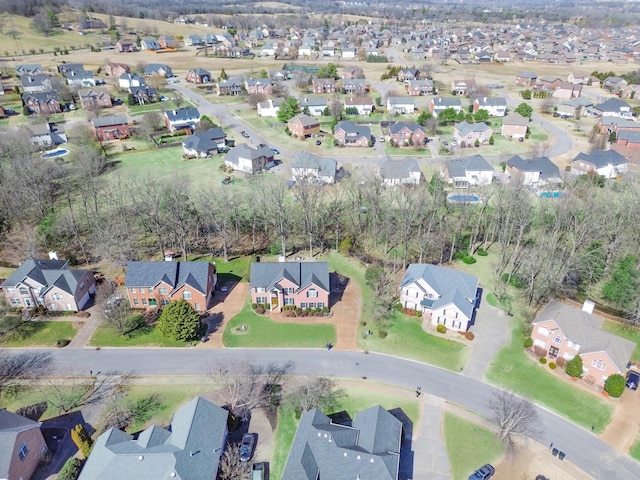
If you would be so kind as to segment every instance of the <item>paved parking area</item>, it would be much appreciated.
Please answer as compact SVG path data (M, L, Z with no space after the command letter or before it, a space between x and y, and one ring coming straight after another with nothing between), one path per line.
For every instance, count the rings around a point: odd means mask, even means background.
M466 366L463 371L464 375L475 379L482 380L484 376L484 372L497 352L502 348L507 345L510 340L511 332L509 318L505 312L497 308L492 307L483 299L480 306L477 310L475 323L469 330L474 333L474 339L471 343L471 353Z

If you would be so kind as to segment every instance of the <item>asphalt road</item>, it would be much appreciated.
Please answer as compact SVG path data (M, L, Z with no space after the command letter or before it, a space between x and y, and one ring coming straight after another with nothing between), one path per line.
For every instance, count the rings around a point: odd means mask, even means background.
M282 362L291 361L295 363L294 374L301 374L347 378L367 379L409 389L407 394L412 396L416 386L421 385L423 392L437 396L491 418L490 400L499 389L457 373L395 357L360 352L290 349L227 349L223 350L159 349L150 349L52 350L55 371L62 376L77 371L80 365L89 375L89 370L95 372L114 370L143 376L194 375L204 371L206 365L217 360L233 361L247 360L258 363ZM566 453L566 459L597 479L608 480L626 480L638 478L640 464L628 456L619 454L595 435L538 406L539 430L534 439L547 446L553 443L556 448Z

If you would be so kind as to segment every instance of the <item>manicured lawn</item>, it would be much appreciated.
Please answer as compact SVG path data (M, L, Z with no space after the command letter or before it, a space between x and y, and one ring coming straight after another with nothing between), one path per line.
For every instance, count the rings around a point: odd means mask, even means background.
M103 324L96 330L89 343L91 346L102 347L127 347L146 346L169 347L178 347L191 346L192 342L183 342L164 337L160 333L154 326L144 326L134 331L127 335L123 336L111 326Z
M388 330L388 335L384 338L379 338L375 333L361 340L361 345L367 350L390 354L412 359L451 370L458 371L465 365L468 357L468 349L464 344L429 334L422 327L422 318L409 316L396 311L392 325Z
M37 346L50 347L55 346L57 339L67 339L71 340L77 334L77 330L72 326L73 321L31 321L27 322L21 322L18 327L14 329L5 336L0 336L0 347L33 347ZM0 331L5 330L0 325ZM5 323L3 319L0 324Z
M640 437L636 437L636 441L629 451L630 456L638 461L640 461Z
M278 323L265 316L260 316L254 313L250 304L246 303L242 311L230 320L223 335L223 342L226 347L271 347L285 348L289 347L308 348L323 348L327 342L335 343L336 333L334 325L330 324L305 324L304 320L300 323ZM247 326L245 331L239 330L242 325Z
M632 362L640 362L640 341L640 328L635 327L610 320L604 320L603 329L636 343L636 347L631 358Z
M451 480L466 480L473 471L486 463L494 462L505 452L503 447L492 432L474 423L447 412L444 416L444 438L451 467Z
M192 261L207 261L215 263L218 277L218 284L221 285L232 278L241 281L247 281L249 276L250 266L251 262L255 260L251 256L233 257L229 257L229 261L225 263L224 259L217 257L207 257L195 256L188 259Z
M346 389L346 395L340 403L336 411L346 410L353 419L357 412L379 404L388 409L394 409L399 408L413 421L414 425L419 421L419 403L414 399L401 393L396 394L388 392L382 392L377 389L364 386L354 386ZM295 417L294 409L283 404L279 411L278 424L274 434L274 449L271 461L271 478L277 479L281 478L285 463L294 438L298 422Z
M524 324L523 320L516 316L512 320L514 326L511 344L500 351L493 359L485 374L488 381L528 398L569 419L586 428L595 426L595 432L601 432L610 421L613 410L611 405L589 393L578 389L566 381L559 379L547 372L545 368L525 356L523 345L523 334Z

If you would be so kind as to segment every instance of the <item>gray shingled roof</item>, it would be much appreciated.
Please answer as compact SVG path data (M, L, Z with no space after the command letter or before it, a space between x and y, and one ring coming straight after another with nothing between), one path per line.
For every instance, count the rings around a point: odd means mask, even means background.
M409 177L411 173L418 172L422 172L418 163L415 158L403 158L395 160L388 159L379 166L379 176L383 179L405 179Z
M420 125L416 123L410 122L395 122L389 126L389 130L390 134L395 134L401 132L405 128L409 129L413 135L416 131L420 131L424 134L426 134L425 129Z
M74 295L77 287L78 281L86 274L87 270L70 270L66 261L60 260L49 260L27 259L3 282L3 287L14 287L26 278L32 279L40 284L44 285L40 293L41 295L51 287L56 286L69 294Z
M128 118L124 115L108 115L110 116L97 117L91 120L94 127L102 127L116 125L124 125L128 124Z
M486 131L491 129L487 124L483 122L475 123L468 123L464 121L455 124L455 129L457 129L459 136L463 137L471 133L482 133Z
M142 432L136 440L132 436L113 428L108 430L99 437L81 473L79 480L109 480L122 479L151 480L212 480L218 470L221 453L226 443L228 411L223 409L200 397L196 397L174 414L170 428L166 430L154 425Z
M319 121L312 117L303 113L300 113L289 120L288 123L294 124L296 120L299 120L304 127L310 127L312 126L319 125Z
M398 97L388 97L388 103L391 105L415 105L415 101L413 97L409 96L402 96Z
M183 107L185 108L174 109L165 111L165 115L170 122L183 122L191 120L200 118L200 114L197 108L193 107Z
M615 113L619 112L623 109L630 109L630 105L627 103L617 98L610 98L599 104L596 104L594 108L602 112L610 112Z
M334 130L334 133L344 129L345 133L345 137L349 139L354 139L352 138L360 139L364 137L365 139L370 140L371 138L371 132L369 127L365 125L357 125L350 121L342 121L337 123Z
M503 125L528 126L530 119L521 115L521 114L515 112L506 116L503 121Z
M276 287L281 279L286 278L298 286L298 289L302 289L313 283L325 291L330 292L330 283L328 263L324 262L255 262L251 264L250 279L250 287L266 287L268 291Z
M221 127L214 127L206 131L194 134L187 137L182 143L184 148L191 149L201 152L206 152L218 149L218 144L223 142L226 136Z
M475 155L462 158L446 160L445 165L450 177L465 177L467 171L495 171L491 164L481 155Z
M247 159L253 161L257 159L264 158L265 162L272 161L275 153L269 147L263 146L255 149L246 144L242 143L236 145L227 152L224 158L225 162L231 163L235 165L239 165L241 159Z
M580 353L587 353L605 351L614 362L619 371L623 371L629 361L636 346L635 343L611 333L602 330L603 320L592 314L556 301L550 301L532 324L550 320L554 320L564 335L571 341L580 345Z
M454 97L434 97L432 100L435 108L438 109L455 108L459 108L462 104L460 98Z
M301 417L281 480L314 480L318 478L336 480L355 480L359 478L365 480L397 480L399 471L400 448L402 428L401 422L379 405L356 414L352 427L335 424L325 415L315 409L308 411Z
M582 161L590 163L594 165L596 169L608 166L609 165L615 166L626 165L627 161L623 155L613 150L594 150L589 153L580 152L573 160L573 162Z
M522 172L540 172L541 177L545 179L553 179L560 178L560 172L558 167L547 157L542 157L531 159L524 159L516 155L506 162L507 166L515 168Z
M433 301L432 308L435 309L448 305L452 303L469 318L471 318L475 307L478 287L478 278L454 269L428 264L410 264L400 284L401 289L406 286L415 284L418 280L422 279L432 287L441 297Z
M618 133L618 140L625 140L632 143L640 143L640 131L619 130Z
M174 290L184 285L188 285L200 292L206 294L208 281L209 266L209 262L199 262L191 261L187 262L171 261L135 261L128 263L125 281L125 287L153 287L162 282L164 282L171 286Z
M0 478L9 478L9 471L17 437L22 432L30 429L39 427L39 423L4 409L0 409Z
M309 169L318 170L318 176L335 176L337 167L337 162L335 159L327 157L320 157L312 153L306 151L302 151L295 154L292 164L292 169Z
M517 77L523 78L536 79L537 77L537 75L535 73L531 72L522 72L518 74L517 73Z
M484 106L492 106L496 107L501 106L507 107L507 103L506 99L502 97L481 97L477 99L480 109Z

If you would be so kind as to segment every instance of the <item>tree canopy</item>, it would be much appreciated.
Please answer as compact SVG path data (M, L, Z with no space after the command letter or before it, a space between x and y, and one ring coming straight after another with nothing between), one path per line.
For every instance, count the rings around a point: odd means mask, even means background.
M283 102L278 110L277 117L280 122L284 123L286 122L300 113L300 106L296 98L292 97L287 97Z
M200 316L186 300L182 299L170 303L163 309L159 319L157 327L163 336L175 339L181 341L190 341L198 338L200 331Z
M533 112L533 108L529 105L523 102L518 105L514 111L518 113L524 117L530 118Z

